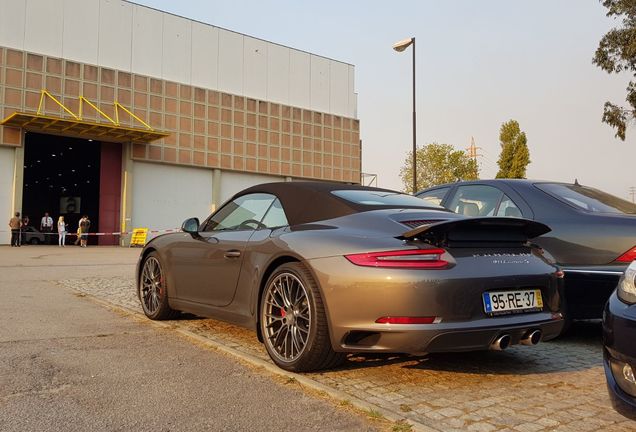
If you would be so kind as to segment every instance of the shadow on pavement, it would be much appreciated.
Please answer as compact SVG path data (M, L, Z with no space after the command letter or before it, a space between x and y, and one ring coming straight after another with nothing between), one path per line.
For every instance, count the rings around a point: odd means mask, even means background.
M203 320L207 319L207 318L188 313L181 312L177 317L172 320L177 321L194 321Z
M583 344L596 345L600 348L602 341L602 329L600 320L585 320L581 321L576 321L572 323L569 330L553 342L574 343L579 343Z
M458 353L436 353L423 356L415 356L403 354L362 354L349 356L346 363L336 370L340 371L354 369L379 367L395 365L408 369L468 373L468 374L517 375L556 373L584 370L602 366L601 321L583 321L574 323L568 333L557 339L541 343L535 347L516 345L504 351L481 351Z

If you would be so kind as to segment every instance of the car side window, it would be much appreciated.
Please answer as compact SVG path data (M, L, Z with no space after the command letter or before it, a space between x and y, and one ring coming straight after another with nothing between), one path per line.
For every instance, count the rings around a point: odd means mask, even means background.
M288 224L288 221L281 203L277 198L272 204L265 215L261 223L267 228L275 228L289 225Z
M457 213L467 216L495 216L522 217L521 212L516 204L506 195L502 191L495 187L487 185L467 185L463 186L459 186L448 208Z
M496 216L500 216L521 218L523 217L522 213L518 207L507 195L503 194L503 196L497 211Z
M256 193L241 196L230 202L225 205L208 220L203 231L251 230L263 227L261 221L269 208L276 199L276 197L270 194Z
M446 195L450 188L451 187L443 187L445 188L440 188L425 192L416 196L434 205L441 206L441 203Z

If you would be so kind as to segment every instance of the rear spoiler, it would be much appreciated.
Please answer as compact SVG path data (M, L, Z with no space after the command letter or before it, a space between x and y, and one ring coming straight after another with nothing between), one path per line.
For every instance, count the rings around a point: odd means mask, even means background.
M423 225L414 229L404 232L400 238L405 239L416 239L414 238L433 240L437 243L441 241L476 242L523 242L552 231L547 225L527 219L504 217L479 217L448 220L428 225Z

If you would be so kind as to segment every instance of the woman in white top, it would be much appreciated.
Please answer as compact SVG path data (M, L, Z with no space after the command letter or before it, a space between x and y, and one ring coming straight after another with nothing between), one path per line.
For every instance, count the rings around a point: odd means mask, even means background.
M60 247L65 247L65 239L67 231L66 230L66 224L64 220L64 216L59 216L58 222L57 224L59 241L58 242Z

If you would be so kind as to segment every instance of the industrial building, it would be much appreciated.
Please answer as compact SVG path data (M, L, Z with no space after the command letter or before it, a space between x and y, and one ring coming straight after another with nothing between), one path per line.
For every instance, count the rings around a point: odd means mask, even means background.
M0 0L0 214L5 220L0 231L0 244L9 244L8 220L16 210L29 216L35 227L46 210L55 218L64 214L73 231L81 214L87 213L93 222L91 231L118 232L141 226L156 230L176 228L187 217L203 218L240 189L262 182L307 179L360 183L360 130L352 65L121 0ZM93 238L101 244L118 244L117 235Z

